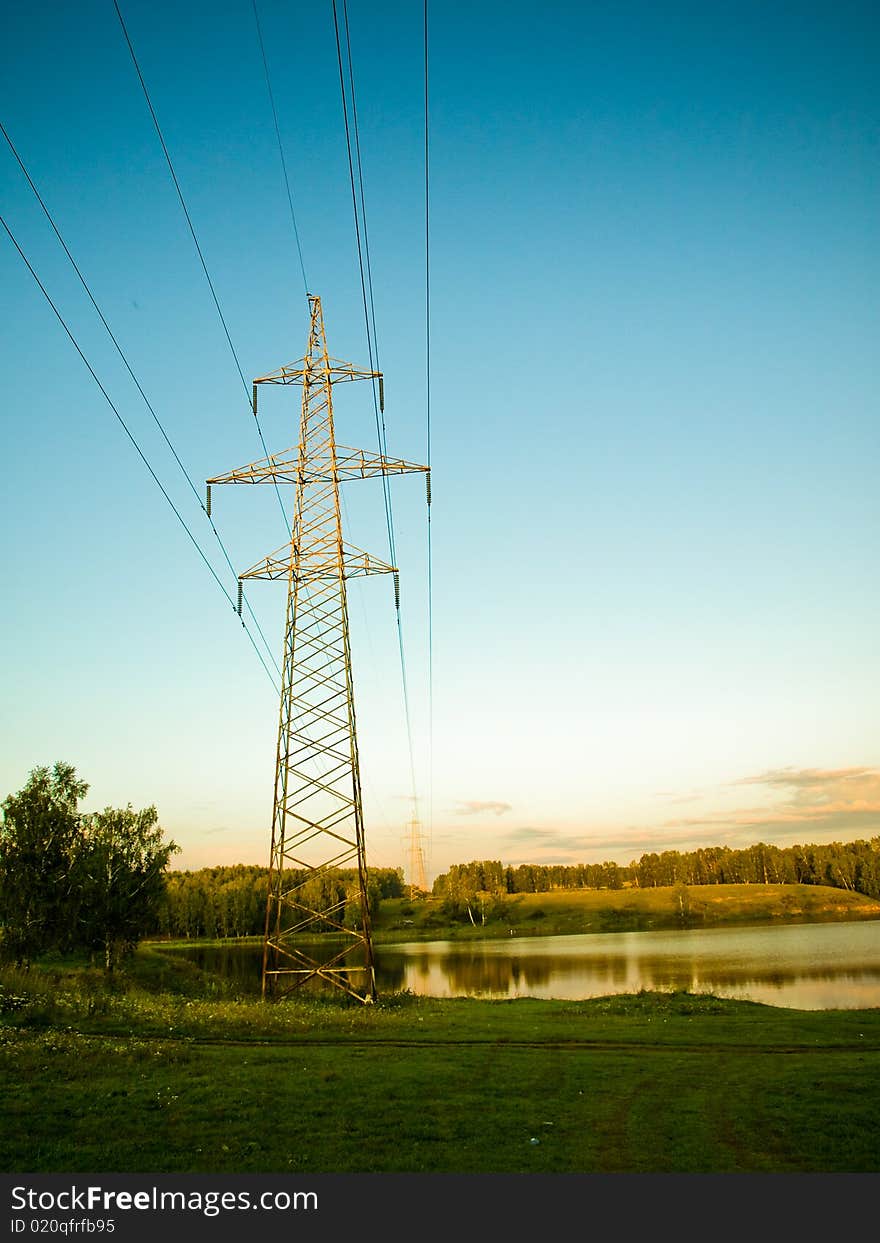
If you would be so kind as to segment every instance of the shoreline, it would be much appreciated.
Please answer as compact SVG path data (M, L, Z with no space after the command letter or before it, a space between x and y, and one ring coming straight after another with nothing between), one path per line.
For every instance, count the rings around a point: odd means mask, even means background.
M715 885L616 890L565 890L513 895L481 895L485 906L494 905L483 923L479 907L481 896L471 900L478 920L444 918L441 900L427 897L384 899L373 922L372 939L377 946L432 941L462 942L636 931L667 931L741 927L781 927L817 923L880 920L880 902L863 894L822 886L788 885ZM262 945L262 934L243 936L145 938L142 943L170 948L197 945L205 946ZM346 940L339 933L317 933L315 939L329 943Z

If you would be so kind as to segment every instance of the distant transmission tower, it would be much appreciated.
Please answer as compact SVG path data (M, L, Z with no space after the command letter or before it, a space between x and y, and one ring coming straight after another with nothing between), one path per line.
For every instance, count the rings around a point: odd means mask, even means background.
M361 379L378 380L380 405L384 407L382 375L328 356L320 297L309 295L311 318L306 357L254 381L253 400L256 415L258 384L302 385L299 446L208 480L211 484L295 484L291 542L242 574L239 579L287 579L288 588L263 965L263 996L281 996L317 976L365 1003L376 997L345 580L374 572L395 574L395 603L399 607L398 570L343 541L338 484L344 480L425 471L429 468L336 444L332 392L334 384ZM347 887L342 868L356 870L356 885ZM335 932L332 942L314 937L317 932Z
M415 815L409 825L409 835L406 845L410 894L411 899L419 892L427 892L426 872L421 825L418 819Z

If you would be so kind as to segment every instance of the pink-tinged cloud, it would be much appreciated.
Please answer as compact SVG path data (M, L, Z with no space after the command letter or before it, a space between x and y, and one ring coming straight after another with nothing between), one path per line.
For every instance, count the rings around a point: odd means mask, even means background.
M771 770L733 784L763 786L770 789L788 791L789 796L782 806L803 814L811 808L830 810L880 810L880 770L869 767L853 767L842 769L789 769Z
M670 820L662 827L668 831L698 833L706 840L706 835L714 833L720 844L749 844L761 839L768 841L783 839L790 843L798 839L829 840L834 837L846 840L880 834L880 769L864 767L842 769L778 769L747 777L733 784L737 786L762 786L774 792L785 791L788 796L773 806L746 807L716 815Z
M493 801L459 800L456 807L455 814L459 816L469 816L489 813L499 816L512 810L512 806L506 802Z
M629 828L573 834L549 829L523 827L504 835L501 841L505 862L516 864L521 862L546 864L615 861L627 863L643 854L668 849L686 850L712 844L720 844L714 834L710 844L704 831L688 825L674 829L664 826L655 828L635 826Z
M736 786L762 786L773 792L786 791L789 796L772 805L747 806L719 813L669 819L657 826L641 826L576 835L526 826L505 834L503 840L510 853L529 862L584 862L613 857L625 862L644 853L674 849L686 850L711 845L748 846L760 840L787 844L871 838L880 834L880 768L852 768L840 769L790 769L772 770L731 783Z

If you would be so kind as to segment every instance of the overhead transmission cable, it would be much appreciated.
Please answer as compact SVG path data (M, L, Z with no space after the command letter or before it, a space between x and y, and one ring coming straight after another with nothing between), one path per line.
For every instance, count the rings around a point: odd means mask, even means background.
M369 247L362 166L361 158L347 6L347 0L343 0L343 8L352 119L350 128L336 4L333 0L333 9L351 191L370 369L380 370ZM380 452L385 454L387 450L385 433L384 414L377 399L375 378L372 385L376 429ZM393 562L395 549L391 495L387 477L382 475L390 550ZM354 131L358 187L356 192L351 140L352 127ZM360 202L360 211L358 205L358 190ZM363 230L363 245L360 237Z
M305 269L301 242L298 230L284 151L271 82L271 78L256 4L256 0L252 0L253 11L262 58L266 82L273 118L276 137L290 212L290 219L296 245L305 291L307 298L309 293ZM340 497L347 522L348 515L344 492ZM332 770L332 762L328 760L324 769L325 775ZM364 611L364 617L369 639L369 628ZM363 609L363 598L359 597L362 609Z
M372 282L368 258L369 249L365 210L359 210L352 151L348 101L346 90L336 0L332 0L342 102L354 222L370 370L379 371L378 345L375 333L375 313L371 319L367 304L373 305ZM352 110L352 122L355 134L361 207L365 204L362 170L359 154L359 142L347 12L347 0L343 0ZM386 522L392 564L395 564L395 543L390 485L386 476L382 474L382 483ZM380 418L375 379L371 381L376 429L380 454L388 452L384 434L384 419ZM365 251L368 263L365 270Z
M91 375L138 455L167 502L228 603L237 611L237 606L211 564L187 523L159 478L79 344L73 333L43 284L12 232L4 217L0 214L0 222L74 347ZM277 690L277 685L247 625L241 620L246 633L273 687Z
M188 209L153 104L117 0L113 0L115 10L155 128L191 235L235 364L244 389L249 408L253 415L260 440L266 458L270 457L265 441L254 401L246 380L235 348ZM277 481L273 479L274 488L288 534L291 529L284 507Z
M207 518L228 566L234 576L236 572L225 545L191 477L132 367L64 239L53 217L4 125L0 121L0 129L35 197L120 358L195 497L197 503ZM248 610L268 654L280 678L281 671L258 620L248 602Z
M425 347L426 369L426 460L429 481L431 476L432 431L431 422L431 324L429 146L429 0L424 0L424 225L425 253ZM433 832L433 735L434 715L433 692L433 576L431 500L429 487L427 511L427 576L428 598L428 830L430 842Z
M292 227L305 291L307 296L309 292L304 263L302 246L297 223L278 118L263 37L257 9L256 0L252 0L254 14L273 119L280 160L286 189ZM380 857L379 866L392 866L387 858ZM347 521L348 516L344 493L340 496ZM381 805L375 791L371 790L373 799L381 811ZM369 624L364 610L364 620L367 636L369 641ZM382 811L383 820L387 829L387 815ZM331 771L332 765L328 762L325 772ZM371 847L371 853L376 857L375 847ZM360 603L363 610L363 598L359 596ZM369 778L366 785L370 786Z
M373 340L376 357L376 370L381 371L379 356L369 243L366 212L356 99L351 48L347 0L343 0L343 8L350 94L355 142L355 151L364 239L364 249ZM385 442L386 432L382 403L378 403L381 420L382 453L387 453L387 447ZM391 495L389 490L389 506ZM373 386L375 390L375 380Z
M292 192L287 167L280 131L276 106L272 88L268 64L256 0L252 0L252 4L257 33L270 103L290 214L305 293L308 297L309 290L299 232L297 225Z
M375 315L366 223L365 200L356 107L347 5L347 0L343 0L343 9L351 101L352 123L349 123L349 107L346 95L344 68L336 0L332 0L332 4L352 201L370 370L379 370L378 345L375 330ZM414 817L418 818L418 802L407 673L399 599L396 610L397 630L409 758ZM391 561L396 565L396 555L390 485L383 474L383 495ZM375 421L380 454L386 455L384 418L380 418L380 406L374 381L372 386ZM355 157L361 209L358 205L358 193L355 182ZM352 128L354 129L356 157L352 154ZM373 308L372 322L368 305ZM361 222L363 226L363 243L361 237Z

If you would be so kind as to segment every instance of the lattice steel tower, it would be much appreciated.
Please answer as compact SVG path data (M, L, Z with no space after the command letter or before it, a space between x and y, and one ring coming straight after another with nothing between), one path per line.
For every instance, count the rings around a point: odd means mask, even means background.
M239 579L286 579L288 587L263 963L263 996L281 996L317 976L366 1003L376 996L345 580L366 574L394 573L395 601L399 608L398 570L343 540L338 484L350 479L428 471L426 467L335 443L332 385L364 378L377 383L383 406L383 375L328 356L320 297L309 295L311 318L306 357L254 381L254 413L259 384L303 386L298 447L209 479L207 485L276 483L296 486L290 542L241 575ZM317 930L339 934L321 948L313 937ZM356 875L355 885L347 885L339 870L351 868Z
M408 867L410 897L414 898L417 894L427 892L426 870L421 825L418 817L414 816L409 825L409 835L405 844Z

